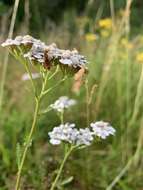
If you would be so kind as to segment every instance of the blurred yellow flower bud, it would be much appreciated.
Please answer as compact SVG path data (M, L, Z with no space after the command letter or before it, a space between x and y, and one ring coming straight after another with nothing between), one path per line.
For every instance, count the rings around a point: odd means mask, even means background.
M91 33L87 33L85 36L86 41L91 42L95 41L97 38L97 36L95 34Z
M136 55L136 61L142 63L143 63L143 52L139 53Z
M122 38L120 43L122 43L120 44L126 48L131 49L133 48L133 44L128 41L128 39L124 38Z
M112 25L112 20L110 18L107 18L99 20L99 26L102 28L111 29Z

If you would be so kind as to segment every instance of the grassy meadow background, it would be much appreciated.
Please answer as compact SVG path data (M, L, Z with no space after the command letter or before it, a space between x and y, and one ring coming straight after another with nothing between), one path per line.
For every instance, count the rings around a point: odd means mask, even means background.
M89 71L80 89L75 93L72 89L74 81L72 77L62 85L52 91L45 97L44 104L45 108L61 96L65 95L77 100L78 104L66 113L66 121L74 122L81 127L86 127L88 121L104 120L110 122L116 129L116 133L115 137L110 137L104 141L98 142L86 149L74 153L69 159L65 167L62 178L65 179L73 175L73 179L68 184L68 180L58 189L73 190L143 190L143 82L143 2L136 0L109 0L105 1L93 0L73 0L69 1L59 0L24 0L19 2L19 5L14 27L13 36L29 34L44 41L48 44L53 42L57 43L60 48L67 49L71 49L75 48L85 55L89 63L88 65ZM9 56L8 64L4 86L4 91L0 113L0 190L13 190L15 181L17 169L16 156L17 143L22 144L30 128L32 120L34 99L30 87L30 82L21 80L22 76L25 72L23 66L16 61L13 57ZM23 190L48 190L50 186L51 180L57 167L62 159L62 148L53 146L48 143L48 131L59 124L59 119L53 111L52 111L39 118L37 128L35 132L33 145L30 150L25 164L22 178ZM13 11L14 1L4 0L0 2L0 41L2 43L7 38L11 21L11 16ZM6 54L6 50L0 47L0 85L3 80L4 62ZM55 83L56 78L50 83ZM38 79L36 79L37 84L38 86Z

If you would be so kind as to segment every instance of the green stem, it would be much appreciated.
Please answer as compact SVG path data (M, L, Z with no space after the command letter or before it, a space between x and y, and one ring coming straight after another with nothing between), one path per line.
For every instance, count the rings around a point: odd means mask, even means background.
M89 93L88 80L87 78L85 83L86 93L86 116L87 126L89 126L90 118L89 104L89 98L90 100Z
M6 53L5 57L2 71L2 75L0 87L0 113L1 111L3 102L4 90L6 78L8 64L9 56L9 52L6 52ZM10 25L8 36L8 38L12 38L13 34L13 32L15 24L17 12L19 4L19 1L21 0L15 0L13 11Z
M52 186L51 186L50 190L54 190L54 189L56 186L60 176L61 176L62 171L66 161L67 161L68 158L74 148L75 147L71 146L68 151L67 151L61 164L56 177L53 183L52 182Z
M21 162L18 170L16 183L15 188L15 190L19 190L21 177L22 171L26 156L28 151L29 145L31 143L34 130L36 125L38 113L40 104L40 99L36 99L36 103L34 115L32 126L27 140L25 144L25 146L21 160Z
M59 65L58 65L54 73L50 76L48 80L52 79L58 72L59 70Z
M42 98L44 94L47 82L49 74L49 72L47 72L45 76L45 78L43 82L42 87L41 93L39 97Z
M17 176L15 188L15 190L19 190L20 188L20 183L22 171L26 157L28 150L29 147L32 140L32 135L33 137L34 130L36 126L38 116L39 112L40 103L43 95L43 91L45 91L46 84L47 82L47 78L48 74L47 74L43 83L42 87L41 92L38 98L35 96L36 103L35 108L33 120L32 126L30 131L29 135L25 144L25 146L21 160L20 167L19 165ZM28 73L29 73L30 76L31 71L30 73L30 69Z
M27 73L29 74L31 83L33 88L34 94L36 94L36 90L35 85L33 80L32 75L30 71L29 67L26 61L25 60L25 65L24 63Z
M64 112L63 110L60 114L61 125L62 124L64 123Z

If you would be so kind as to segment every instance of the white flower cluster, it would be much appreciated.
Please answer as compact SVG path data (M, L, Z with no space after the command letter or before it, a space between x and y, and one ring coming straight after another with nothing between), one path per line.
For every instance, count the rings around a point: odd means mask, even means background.
M72 50L73 51L67 50L65 50L59 49L55 47L55 49L49 48L49 51L47 51L48 56L51 58L58 59L60 63L60 64L67 65L67 66L76 68L81 67L79 68L85 67L85 65L87 62L84 56L80 55L76 49Z
M24 35L26 36L18 36L14 39L7 39L4 43L0 44L4 47L17 46L26 45L24 46L30 45L31 46L35 43L40 42L40 40L38 40L28 35Z
M31 49L28 53L24 54L24 57L29 59L31 61L35 61L40 63L44 63L44 53L46 45L42 42L40 41L38 41L34 43Z
M31 51L26 54L25 57L27 57L31 60L35 60L39 62L44 64L46 58L48 58L49 63L50 62L52 61L56 63L56 65L58 61L59 63L59 64L75 68L80 68L85 67L85 65L87 62L84 56L80 55L77 50L71 50L73 51L68 50L64 50L57 48L56 44L54 43L48 46L44 44L40 43L35 43L32 48Z
M61 124L60 126L56 127L53 128L53 131L49 132L50 142L51 144L56 145L60 144L61 142L65 142L78 146L83 146L81 145L88 146L93 142L94 138L98 136L99 137L104 140L107 136L116 134L115 133L115 130L109 123L101 121L97 121L99 122L91 123L91 129L89 128L82 129L84 128L77 129L75 128L75 124L65 123L67 124Z
M65 108L66 109L70 107L71 106L72 106L76 104L76 100L72 99L70 99L66 96L64 96L60 97L57 101L56 99L55 103L50 105L51 108L59 112L63 112Z
M29 59L35 63L36 62L42 64L45 66L50 63L50 67L52 64L56 65L58 64L62 66L66 66L74 69L78 71L79 69L84 68L87 70L86 64L87 62L84 56L79 54L77 50L71 50L73 51L67 50L65 50L57 48L56 44L46 45L41 41L34 38L28 35L24 36L18 36L14 39L8 39L3 43L2 44L3 47L7 47L16 48L20 46L24 47L24 57L28 58Z
M77 129L73 128L75 127L75 124L71 124L68 123L64 124L59 125L61 126L55 127L54 127L53 131L48 133L50 137L50 143L56 145L60 144L63 141L71 143L74 143L78 132Z
M103 139L107 139L105 138L108 137L110 135L114 135L116 131L115 130L108 122L100 121L96 121L98 122L92 123L90 125L92 129L94 134L99 137Z
M90 132L87 128L85 129L81 129L79 130L75 128L75 124L65 123L67 124L61 124L60 126L56 127L54 127L53 131L48 133L50 137L50 143L54 145L57 145L61 143L62 141L67 142L71 144L77 145L81 146L79 145L90 145L92 140L93 140L92 134Z
M94 140L92 132L88 129L90 128L84 128L86 129L80 128L78 132L78 135L76 141L76 145L80 145L78 146L83 145L89 146L92 142Z

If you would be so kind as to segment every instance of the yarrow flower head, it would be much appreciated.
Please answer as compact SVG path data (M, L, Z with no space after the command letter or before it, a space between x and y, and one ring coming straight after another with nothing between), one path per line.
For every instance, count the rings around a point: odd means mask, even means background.
M50 44L52 45L47 45L43 44L39 43L41 44L34 44L30 52L27 52L29 53L24 56L27 57L31 60L36 61L42 64L45 68L49 69L53 66L56 65L60 65L61 69L69 69L77 71L81 69L81 68L85 68L85 70L87 70L86 66L85 66L87 62L84 56L80 55L77 50L71 50L73 51L67 50L59 49L55 43Z
M80 55L76 49L75 49L71 51L69 50L61 50L61 54L60 57L59 62L64 65L68 65L68 66L76 68L80 67L80 68L84 67L84 66L87 62L84 56Z
M92 123L90 124L91 128L92 128L93 132L94 135L99 137L103 139L107 139L105 138L108 137L110 135L114 135L116 131L115 130L108 122L100 121L96 121L98 122Z
M78 131L75 127L75 124L65 123L67 124L61 124L60 126L56 127L53 128L53 131L48 133L50 137L50 143L54 145L58 145L59 144L63 141L67 142L72 144L75 143L77 136L79 132Z
M72 73L74 73L84 68L85 72L87 71L87 67L86 66L87 62L84 56L79 54L77 50L71 50L73 51L67 50L59 49L56 44L52 43L54 44L47 45L43 42L32 37L28 35L24 36L18 36L14 39L7 39L5 42L1 44L4 47L8 47L14 55L16 51L18 55L22 56L27 59L34 64L38 64L42 65L45 69L50 69L54 66L59 65L62 71L67 74L71 72Z
M50 143L54 145L57 145L61 143L62 142L67 142L71 144L79 146L82 145L86 145L86 146L90 145L93 139L92 134L89 129L85 128L87 129L79 129L79 130L75 128L75 124L65 123L67 124L62 124L59 126L54 128L53 131L48 133L50 137Z
M52 43L50 46L45 45L45 43L41 42L37 42L35 43L34 43L31 49L28 53L24 54L24 57L30 59L28 60L32 61L32 63L36 64L36 63L38 64L39 63L43 65L44 67L47 63L46 62L45 52L46 48L51 47L52 49L53 45Z
M26 36L18 36L14 39L7 39L4 43L0 44L4 47L11 47L13 49L19 47L23 47L27 48L28 51L32 46L34 43L42 42L41 41L36 39L29 35L24 35Z
M72 99L70 99L66 96L64 96L60 97L57 101L56 99L55 103L50 105L51 108L59 112L63 112L65 108L66 109L70 107L71 106L72 106L76 104L76 100Z
M76 144L79 145L84 145L89 146L92 142L94 140L93 135L89 128L85 128L85 129L80 128L79 131L79 133L77 137Z
M109 123L101 121L97 121L99 122L91 123L90 126L92 127L88 128L81 128L79 129L75 128L75 124L72 124L68 123L62 124L57 127L54 127L52 131L48 133L50 138L50 143L54 145L58 145L64 142L74 145L78 147L83 146L89 146L93 142L96 137L100 137L101 139L105 139L110 135L114 135L115 133L115 129L109 125Z

